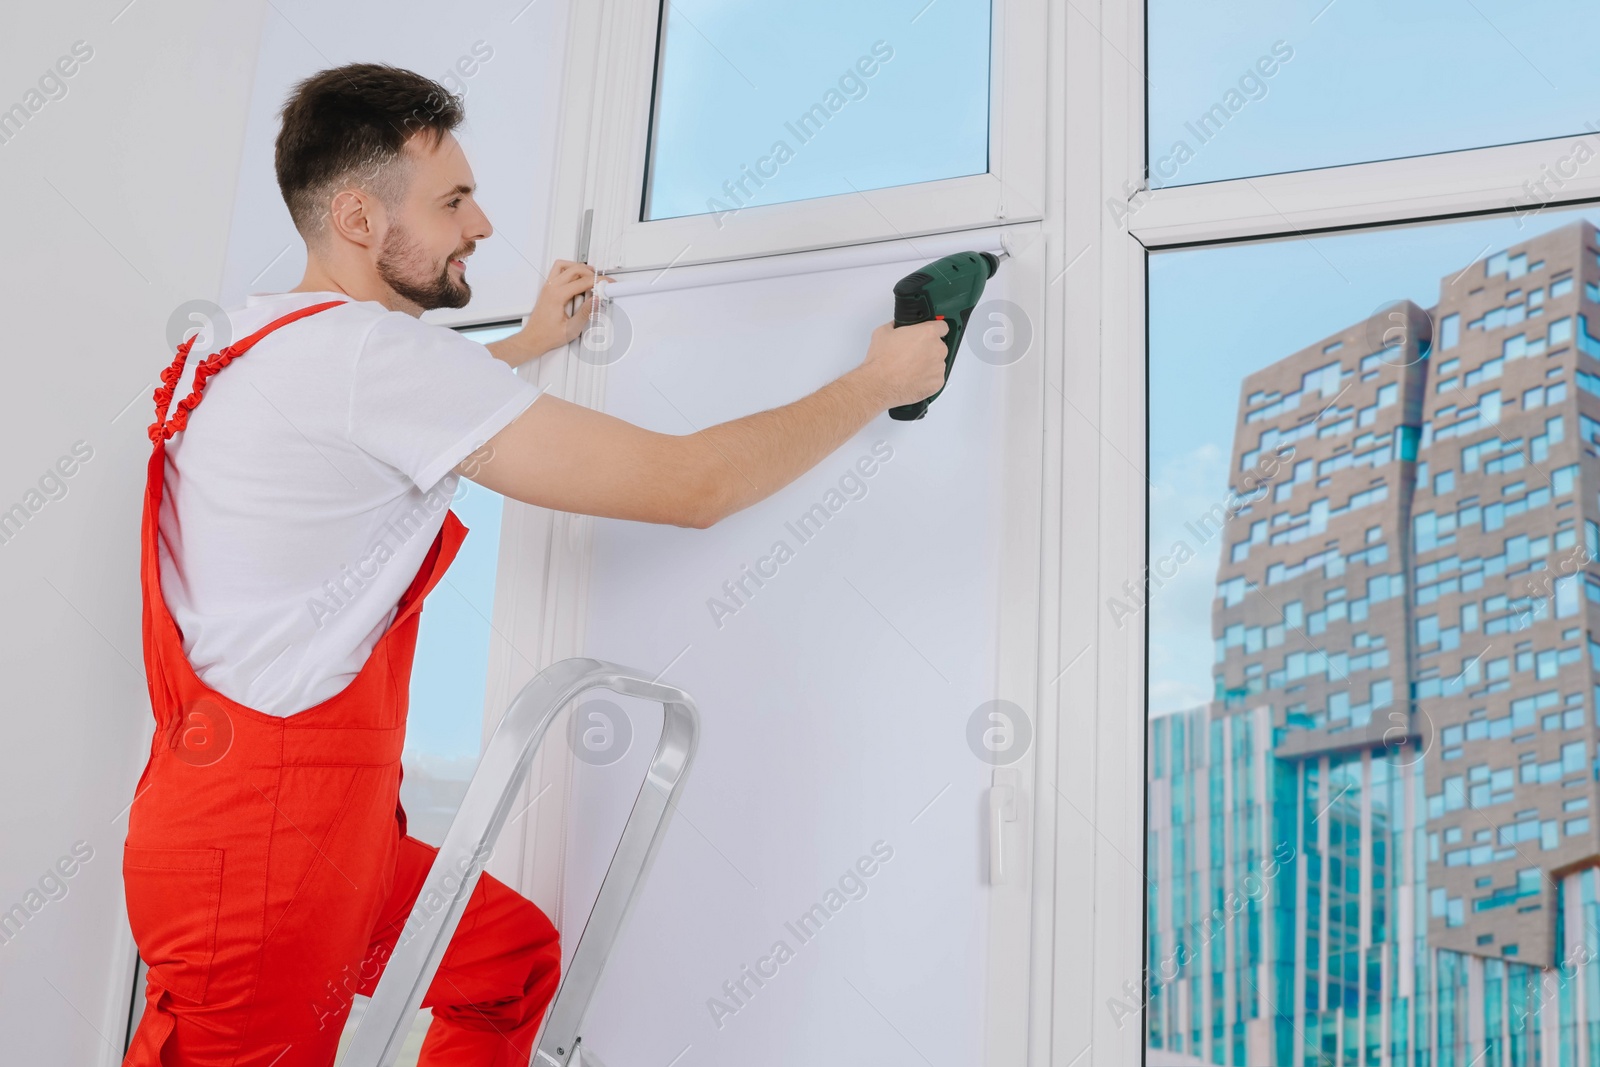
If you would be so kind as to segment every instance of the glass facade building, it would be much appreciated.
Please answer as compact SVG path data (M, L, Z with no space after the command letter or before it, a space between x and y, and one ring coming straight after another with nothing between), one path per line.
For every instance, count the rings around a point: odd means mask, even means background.
M1443 278L1435 307L1398 302L1247 377L1241 386L1228 488L1188 534L1223 544L1212 611L1215 696L1207 706L1156 716L1150 722L1146 978L1142 1010L1150 1064L1600 1067L1600 843L1595 822L1600 655L1600 577L1587 573L1600 554L1600 342L1600 247L1594 225L1580 221L1487 257Z

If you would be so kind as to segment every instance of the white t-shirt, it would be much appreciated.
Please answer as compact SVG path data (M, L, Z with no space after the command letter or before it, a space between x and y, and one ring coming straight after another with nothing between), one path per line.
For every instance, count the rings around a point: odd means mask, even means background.
M231 340L239 340L289 311L337 298L350 302L281 326L211 378L185 429L169 439L158 551L162 589L190 662L206 685L249 707L283 717L335 696L353 680L388 625L436 536L460 478L451 470L527 408L542 392L481 345L450 329L338 293L252 294L243 309L228 311ZM191 351L172 404L190 392L195 365L221 347L203 338Z

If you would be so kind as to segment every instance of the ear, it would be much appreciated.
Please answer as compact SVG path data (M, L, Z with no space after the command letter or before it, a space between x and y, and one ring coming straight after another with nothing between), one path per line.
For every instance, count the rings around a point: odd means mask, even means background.
M346 188L337 192L331 200L329 208L329 223L331 233L364 248L376 245L383 220L382 206L372 194L356 188Z

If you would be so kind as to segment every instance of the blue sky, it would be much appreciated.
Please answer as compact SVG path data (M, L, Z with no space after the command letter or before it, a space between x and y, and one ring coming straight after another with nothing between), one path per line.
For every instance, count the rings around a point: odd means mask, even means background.
M426 601L422 613L412 680L405 758L409 765L424 757L436 768L438 762L474 760L479 756L492 618L503 497L462 478L450 506L469 531L454 562ZM515 332L515 327L462 331L485 344ZM468 773L471 768L458 765L452 772Z
M1585 217L1600 225L1600 209L1545 212L1519 220L1509 217L1153 254L1150 258L1150 392L1151 555L1158 559L1182 536L1182 525L1224 497L1242 377L1366 317L1390 301L1409 298L1425 308L1437 303L1440 283L1490 253ZM1196 706L1209 696L1212 659L1210 620L1219 545L1215 540L1150 598L1150 710L1158 712Z
M1181 137L1195 153L1166 184L1184 184L1563 136L1600 126L1600 65L1594 58L1600 36L1600 6L1580 0L1404 0L1227 0L1223 3L1148 0L1150 155L1153 168ZM1184 128L1229 92L1280 39L1293 52L1206 144Z
M648 218L706 213L709 196L731 203L721 188L769 153L775 140L787 141L794 158L763 168L772 176L748 204L784 202L988 171L989 3L985 0L953 0L862 3L857 0L815 0L803 5L746 4L723 0L673 0L668 15ZM829 88L837 89L846 101L811 140L803 142L784 126L824 100ZM864 56L878 63L874 75L862 78L855 63ZM840 89L839 78L848 72L859 78L860 88ZM872 48L878 40L891 59L876 61Z

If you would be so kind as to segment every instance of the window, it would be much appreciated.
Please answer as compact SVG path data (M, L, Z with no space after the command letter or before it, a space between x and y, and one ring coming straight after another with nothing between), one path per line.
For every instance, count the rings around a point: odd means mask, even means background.
M402 801L408 817L408 833L433 845L441 844L480 758L488 668L503 497L460 477L450 507L471 531L459 550L447 576L430 595L419 625L403 759ZM516 333L521 324L462 328L461 333L485 344Z
M1555 678L1558 672L1557 654L1556 650L1545 650L1537 653L1535 677L1539 680L1546 680Z
M1043 218L1046 199L1046 66L1049 37L1038 30L1046 16L1044 0L985 0L902 9L834 0L803 6L630 2L630 17L600 19L595 11L582 11L575 39L605 51L607 85L591 118L596 129L631 132L588 139L585 180L571 192L590 209L589 224L579 223L579 257L614 275L806 251L904 240ZM594 72L579 63L569 77L569 94L592 93Z
M834 0L797 7L667 4L645 185L645 221L712 212L728 220L744 208L984 173L989 163L990 6L986 2L929 6L913 24L897 10ZM928 136L927 120L933 100L938 100L940 136Z
M1590 847L1588 809L1565 806L1592 778L1592 751L1580 728L1593 720L1590 673L1577 636L1600 625L1600 597L1566 561L1600 528L1600 498L1583 498L1570 453L1555 448L1580 421L1579 392L1553 388L1593 363L1564 339L1576 314L1568 312L1531 337L1510 320L1458 331L1448 359L1431 359L1428 330L1452 316L1475 323L1512 289L1551 291L1550 272L1600 272L1600 210L1584 208L1517 218L1480 219L1153 252L1149 259L1149 456L1151 544L1170 544L1238 466L1239 450L1293 435L1294 467L1310 463L1328 479L1316 491L1330 506L1314 539L1278 540L1312 502L1288 499L1247 521L1267 521L1271 536L1241 560L1209 545L1210 584L1191 596L1170 585L1150 599L1151 710L1179 699L1239 740L1219 758L1206 751L1194 769L1194 799L1212 825L1255 827L1225 831L1221 860L1168 849L1161 860L1183 866L1201 897L1246 872L1232 857L1241 846L1260 856L1289 835L1308 859L1327 842L1320 870L1269 899L1285 921L1322 908L1321 951L1335 935L1382 959L1394 949L1398 932L1375 919L1346 923L1342 910L1365 894L1388 917L1399 910L1395 849L1425 868L1433 916L1418 931L1432 968L1508 966L1507 932L1530 976L1556 947L1551 933L1527 935L1513 917L1554 906L1551 878ZM1263 989L1260 1011L1270 1024L1274 1004L1292 1003L1294 1026L1260 1031L1272 1059L1249 1059L1202 1027L1198 1040L1158 1006L1149 1021L1148 1046L1228 1065L1297 1064L1293 1034L1353 1017ZM1210 649L1211 633L1315 618L1331 587L1343 593L1349 616L1311 631L1290 624L1282 650ZM1291 975L1310 968L1309 932L1262 942L1268 969ZM1351 735L1382 723L1439 733L1421 752ZM1347 351L1384 351L1363 375L1340 372L1334 397L1327 348L1336 341ZM1320 427L1372 409L1358 436L1320 435ZM1150 935L1172 945L1171 898L1158 903ZM1232 981L1232 957L1203 955L1200 968ZM1449 867L1483 881L1469 908ZM1368 558L1370 530L1390 531L1382 561ZM1262 589L1265 596L1215 596L1228 581ZM1271 777L1267 797L1244 784L1245 767ZM1392 445L1414 426L1418 445L1410 463ZM1600 883L1564 883L1600 907ZM1388 310L1398 302L1409 331L1393 337ZM1365 449L1377 453L1364 465L1332 462ZM1228 333L1228 322L1250 321L1249 342ZM1357 519L1341 509L1375 487ZM1223 526L1229 543L1249 530L1244 520ZM1366 885L1333 875L1335 857L1343 875L1371 871ZM1204 582L1204 564L1173 582ZM1447 955L1463 942L1488 956ZM1178 984L1156 994L1187 1004ZM1327 679L1310 667L1318 656L1329 665ZM1200 846L1172 824L1183 848ZM1363 293L1351 300L1339 272ZM1412 810L1407 794L1428 798Z
M1478 421L1484 425L1495 425L1500 421L1501 400L1499 392L1491 390L1482 395L1478 401Z
M1071 64L1048 63L1056 41L1046 0L959 0L954 4L793 6L623 0L615 4L570 6L564 23L573 43L552 227L553 254L584 259L636 289L618 301L641 326L651 309L690 308L726 282L731 301L765 323L784 292L820 306L877 305L892 314L894 280L949 252L1006 244L1018 307L1002 312L1041 328L1047 287L1028 283L1049 266L1041 221L1059 214L1046 160L1058 160L1062 97L1046 87ZM680 376L680 386L621 364L579 366L559 352L542 361L536 373L581 403L603 402L620 415L634 395L654 404L635 420L664 433L693 433L711 392ZM567 621L553 645L541 637L520 648L571 648L589 639L575 623L590 612L572 597L601 598L603 582L578 592L587 543L608 544L605 520L572 522L560 515L528 519L514 506L515 526L559 549L531 565L530 581L551 575L541 607ZM805 395L797 381L819 369L830 345L818 345L800 358L740 342L736 374L716 373L743 396L722 419ZM985 379L965 396L993 398L989 411L1009 411L1047 387L1041 358L1022 359L1008 369L965 354L959 363ZM1006 957L986 981L1027 970L1027 910L986 893L996 954ZM652 332L664 348L679 346L678 376L702 369L716 341L669 329ZM647 618L665 620L679 603L701 611L705 597L652 594ZM1044 422L1031 416L1010 423L1036 456L1045 441ZM1050 788L1031 762L1007 771L1032 798ZM1000 316L980 307L965 341L969 354ZM972 995L943 1019L985 1018L986 1001ZM1284 645L1282 621L1255 634L1252 644ZM875 424L892 437L924 429L879 418ZM999 1050L983 1057L957 1040L963 1060L1006 1062ZM1027 512L995 497L1006 523ZM661 545L675 532L653 529L638 534ZM1227 585L1224 598L1248 598L1253 588ZM1008 978L996 1005L1016 1002ZM1298 503L1323 496L1307 484ZM1028 484L1023 503L1038 499L1037 484ZM559 804L576 813L573 790ZM718 316L693 315L708 330ZM832 277L826 296L811 287ZM985 299L1002 295L995 277ZM1267 517L1265 498L1250 521ZM677 647L654 664L665 670ZM651 567L660 576L688 571ZM1020 823L1005 835L1020 842Z
M1451 313L1440 320L1440 350L1448 350L1453 348L1459 343L1460 331L1460 313Z
M1561 768L1563 773L1570 773L1582 771L1586 760L1586 741L1576 741L1562 746L1561 755Z
M1579 586L1581 579L1580 575L1568 575L1556 579L1554 584L1555 604L1555 613L1558 618L1570 617L1578 614L1581 608Z

